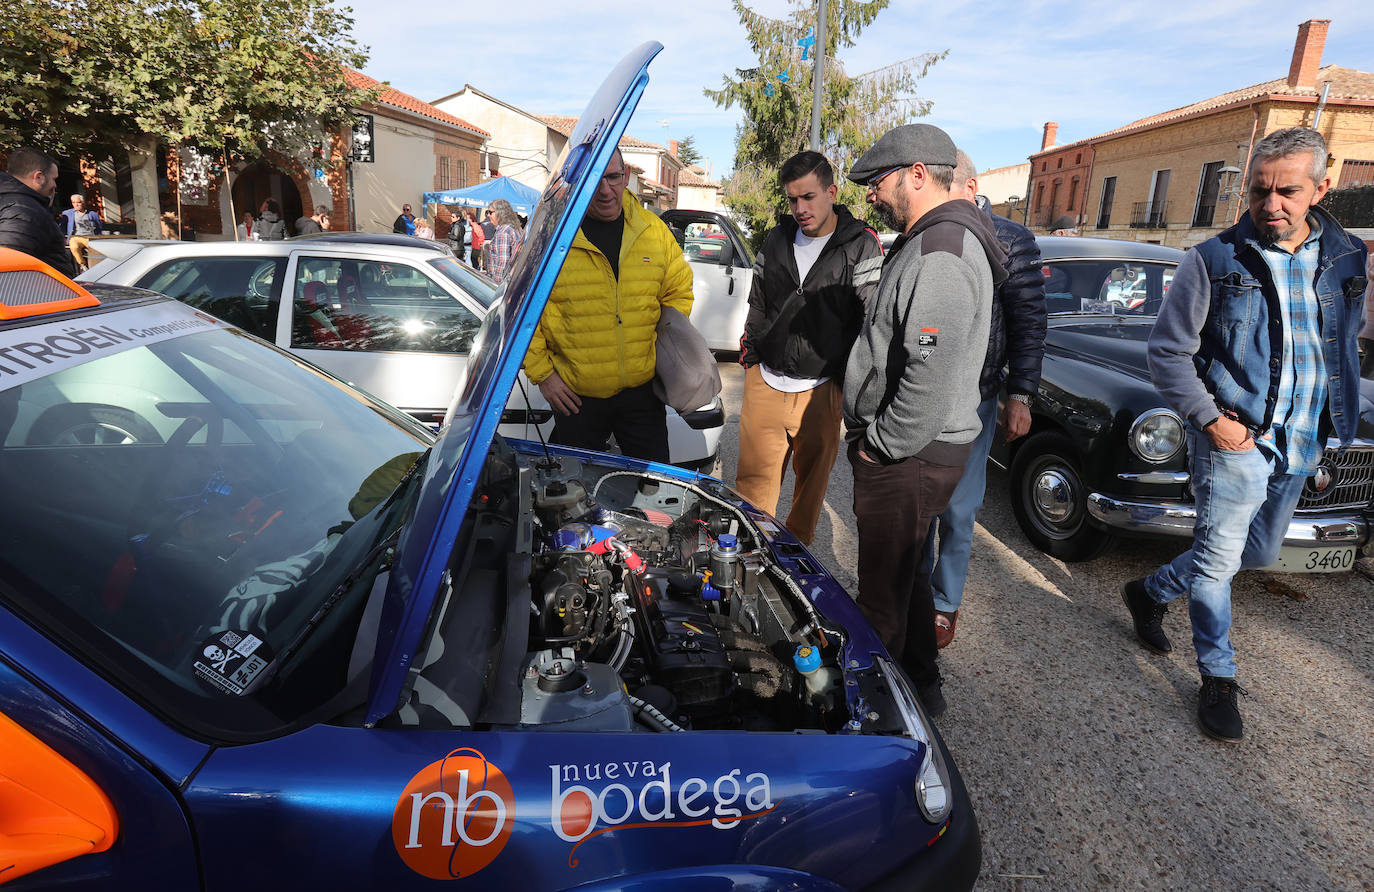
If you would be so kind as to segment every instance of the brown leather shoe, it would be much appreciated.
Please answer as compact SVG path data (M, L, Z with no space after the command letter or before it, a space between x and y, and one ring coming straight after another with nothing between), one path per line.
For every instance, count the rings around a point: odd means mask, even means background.
M937 648L942 649L951 643L954 637L958 610L952 612L936 611L935 616L935 627Z

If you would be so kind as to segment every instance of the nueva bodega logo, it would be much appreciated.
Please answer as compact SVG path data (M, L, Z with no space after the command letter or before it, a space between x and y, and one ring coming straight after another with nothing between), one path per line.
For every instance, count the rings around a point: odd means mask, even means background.
M572 845L568 858L569 867L578 867L577 850L587 840L617 830L657 827L712 827L723 831L770 813L777 807L769 776L761 772L746 774L737 768L716 777L674 776L672 762L632 761L551 765L548 821L555 835ZM393 844L402 859L413 871L433 879L453 879L471 876L491 864L509 841L516 816L516 802L509 778L477 749L459 748L415 773L398 799L392 817Z
M459 747L414 775L397 801L392 822L393 842L403 861L414 871L432 879L451 879L471 876L486 867L497 857L509 839L515 817L515 799L510 783L502 771L476 749Z
M553 828L560 839L575 843L569 854L569 866L577 867L576 850L587 839L619 829L672 826L687 827L709 825L717 829L730 829L740 822L760 817L776 809L769 777L760 771L743 776L739 768L714 778L686 777L674 786L671 761L657 765L651 761L622 761L579 765L550 765L551 779L550 815Z

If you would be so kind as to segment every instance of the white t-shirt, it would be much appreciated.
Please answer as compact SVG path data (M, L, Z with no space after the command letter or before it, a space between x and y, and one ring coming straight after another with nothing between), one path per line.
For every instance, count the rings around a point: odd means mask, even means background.
M794 240L794 256L800 282L804 282L809 272L834 232L813 238L806 236L799 227ZM760 369L764 381L775 390L786 393L797 393L811 390L826 382L829 377L809 378L800 378L786 375L771 369L761 362Z

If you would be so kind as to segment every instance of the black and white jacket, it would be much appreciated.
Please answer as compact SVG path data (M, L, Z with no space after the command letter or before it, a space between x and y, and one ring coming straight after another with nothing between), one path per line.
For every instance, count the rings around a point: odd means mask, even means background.
M834 206L838 225L802 283L795 260L794 243L799 224L789 216L769 232L756 259L745 329L741 342L741 362L748 367L761 362L776 372L799 378L828 377L838 381L842 377L847 357L862 324L865 307L876 293L882 265L882 249L876 232L854 217L843 204Z

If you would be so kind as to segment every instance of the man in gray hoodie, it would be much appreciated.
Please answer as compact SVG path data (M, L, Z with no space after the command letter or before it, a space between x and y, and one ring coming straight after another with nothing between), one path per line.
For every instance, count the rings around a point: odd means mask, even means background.
M949 201L957 150L947 133L929 124L912 124L890 130L857 161L848 178L867 187L867 199L886 223L901 233L885 259L876 298L869 302L862 330L850 354L844 379L844 417L854 478L854 504L858 533L859 605L893 657L907 670L929 715L939 716L946 708L937 665L933 602L928 575L917 572L931 521L945 509L982 426L978 416L980 375L987 347L994 286L1005 279L1004 251L988 219L971 202Z

